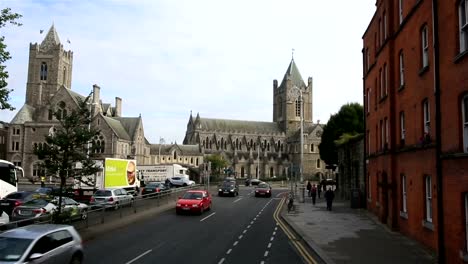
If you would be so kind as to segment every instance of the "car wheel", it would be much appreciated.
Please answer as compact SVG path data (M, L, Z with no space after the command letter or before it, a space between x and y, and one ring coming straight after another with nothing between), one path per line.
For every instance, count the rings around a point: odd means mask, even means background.
M203 206L201 206L200 211L199 215L200 213L200 215L203 214L204 211Z
M86 220L88 216L87 210L83 210L81 214L81 218L82 220Z
M75 253L72 257L71 262L70 260L70 264L81 264L83 259L82 255L78 253Z
M116 203L114 207L114 210L118 210L120 208L119 203Z
M185 183L184 182L183 187L186 187L188 185Z
M222 192L219 192L218 195L219 196L221 197L222 196Z

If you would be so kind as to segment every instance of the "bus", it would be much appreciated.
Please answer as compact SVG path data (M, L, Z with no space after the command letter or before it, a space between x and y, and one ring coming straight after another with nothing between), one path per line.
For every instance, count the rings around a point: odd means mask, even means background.
M18 191L18 178L19 174L22 178L24 176L24 172L22 168L14 165L14 164L8 161L0 159L0 198L4 197L10 193Z

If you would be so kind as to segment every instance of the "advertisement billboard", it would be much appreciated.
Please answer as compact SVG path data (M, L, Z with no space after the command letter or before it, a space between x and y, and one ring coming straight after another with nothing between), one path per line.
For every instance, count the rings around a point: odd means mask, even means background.
M105 159L104 176L105 177L104 184L104 188L123 187L134 187L137 185L136 172L136 160L115 159L107 158Z

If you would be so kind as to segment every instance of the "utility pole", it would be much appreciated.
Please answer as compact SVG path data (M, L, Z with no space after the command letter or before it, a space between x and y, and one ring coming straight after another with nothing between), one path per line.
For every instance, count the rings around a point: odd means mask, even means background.
M159 144L158 159L158 163L161 164L161 145L165 143L165 142L164 138L161 138L160 136Z
M304 115L303 106L304 108L303 99L302 90L300 90L300 99L299 97L300 103L300 145L301 149L300 154L300 180L301 184L302 184L304 180L303 177L303 160L304 152L303 154L304 148L303 135L304 119Z
M260 177L260 166L259 168L260 164L260 151L261 141L258 145L258 150L257 148L258 152L257 165L257 179L261 178Z

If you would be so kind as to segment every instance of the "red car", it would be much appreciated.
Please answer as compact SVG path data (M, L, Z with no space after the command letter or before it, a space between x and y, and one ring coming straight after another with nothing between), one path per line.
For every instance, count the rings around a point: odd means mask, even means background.
M272 189L270 185L264 182L262 182L256 187L255 188L255 197L263 196L266 197L271 197L272 193Z
M193 213L193 212L201 214L206 210L210 210L212 205L212 201L211 196L207 191L203 190L191 190L186 192L183 196L178 199L176 206L176 213L179 214L184 212Z

